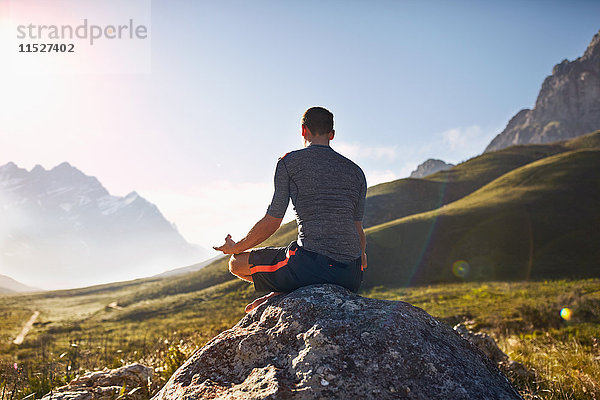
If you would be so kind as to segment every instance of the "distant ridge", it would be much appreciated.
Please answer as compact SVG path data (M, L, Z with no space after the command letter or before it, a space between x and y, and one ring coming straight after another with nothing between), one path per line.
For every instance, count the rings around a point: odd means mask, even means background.
M39 291L40 289L33 288L23 284L19 282L8 276L0 274L0 294L18 293L27 292Z
M188 273L197 271L206 266L212 263L225 257L226 256L218 255L200 263L198 263L188 266L178 268L170 270L164 272L153 276L153 278L158 278L169 277L186 274Z
M564 60L553 68L552 75L548 76L544 81L533 109L524 109L518 112L509 122L504 131L497 135L487 147L485 152L495 151L512 145L523 144L539 144L568 139L589 133L600 129L600 31L592 40L583 56L573 61Z
M184 239L173 225L162 214L157 207L133 191L123 197L111 195L95 177L89 176L67 162L62 163L49 170L37 165L29 171L10 162L0 167L0 263L5 273L18 278L25 275L32 278L36 285L46 288L57 288L88 285L113 280L122 280L151 275L156 272L183 265L190 265L203 259L205 254ZM54 274L40 274L42 269Z

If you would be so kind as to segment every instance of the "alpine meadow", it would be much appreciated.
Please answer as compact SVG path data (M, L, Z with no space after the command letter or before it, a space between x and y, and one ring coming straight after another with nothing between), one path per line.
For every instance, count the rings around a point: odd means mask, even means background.
M573 60L536 60L555 46L573 51L576 42L598 5L578 0L573 5L477 2L432 2L427 6L405 2L326 2L237 3L221 2L127 4L129 34L111 41L114 25L89 25L105 33L78 43L73 58L106 72L54 75L39 86L57 99L48 112L57 115L51 124L37 108L37 100L15 76L1 73L15 80L0 115L3 164L0 171L0 400L343 399L489 399L600 400L600 33L596 24ZM18 20L19 2L12 0L10 11L22 40L44 25L66 28L67 14L124 16L95 1L55 14L42 10L39 21ZM256 243L236 232L258 211L267 219L278 222L259 246L290 247L244 253ZM330 274L331 280L279 287L270 281L279 269L289 274ZM516 111L511 101L526 98L527 80L556 63L541 84L533 107ZM282 155L297 171L311 171L296 181L278 154L302 138L305 148ZM317 243L330 246L321 254L298 240L312 223ZM280 210L271 215L256 205L273 194L271 167L275 167L275 200ZM299 106L324 101L334 112L312 105L299 123L289 122ZM321 132L308 130L311 109L329 127ZM298 203L320 216L303 225ZM292 270L289 259L305 254L302 269ZM312 146L311 164L293 157ZM16 65L23 67L40 55L29 51ZM290 198L298 221L283 218ZM228 223L225 244L210 242ZM278 257L270 264L257 256L275 251ZM438 136L420 138L420 126ZM333 254L353 256L351 261L334 260ZM473 114L460 121L459 107ZM271 294L256 292L255 287L271 287ZM547 46L536 52L533 37ZM299 195L299 181L311 187ZM57 68L67 68L70 61L62 58ZM354 284L340 284L342 273Z

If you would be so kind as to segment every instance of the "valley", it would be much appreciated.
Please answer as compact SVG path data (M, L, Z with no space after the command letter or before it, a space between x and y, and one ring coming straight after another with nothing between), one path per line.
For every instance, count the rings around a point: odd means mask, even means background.
M600 335L600 286L598 266L599 250L594 246L600 239L596 221L600 221L600 131L567 141L542 145L522 145L484 154L450 169L418 179L407 178L369 188L367 202L367 244L369 263L360 294L368 297L406 301L422 308L450 326L460 323L493 336L506 353L538 374L535 380L513 382L525 398L564 398L564 387L573 387L573 398L583 398L590 393L600 393L595 383L600 377L600 355L597 339ZM225 257L219 257L197 271L60 291L14 294L0 297L3 322L0 332L0 357L4 372L0 385L20 385L20 396L44 393L69 381L80 372L140 362L156 370L154 386L158 387L197 349L244 316L243 307L257 296L251 285L232 278ZM282 226L265 244L286 245L297 236L294 222ZM561 317L562 309L569 309L568 318ZM567 363L556 361L562 357L570 357Z

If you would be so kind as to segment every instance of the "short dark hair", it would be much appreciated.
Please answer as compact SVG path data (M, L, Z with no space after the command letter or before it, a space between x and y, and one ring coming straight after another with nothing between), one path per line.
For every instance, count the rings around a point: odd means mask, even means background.
M302 125L305 125L310 131L314 135L326 135L330 133L333 129L333 114L328 110L322 107L311 107L303 113L302 121Z

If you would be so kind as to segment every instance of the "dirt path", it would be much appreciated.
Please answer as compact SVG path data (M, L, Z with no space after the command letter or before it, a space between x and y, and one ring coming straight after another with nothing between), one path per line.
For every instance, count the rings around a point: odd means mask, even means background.
M27 334L28 334L39 315L39 311L35 311L28 321L24 326L21 332L15 339L13 342L14 344L18 345L22 344Z

